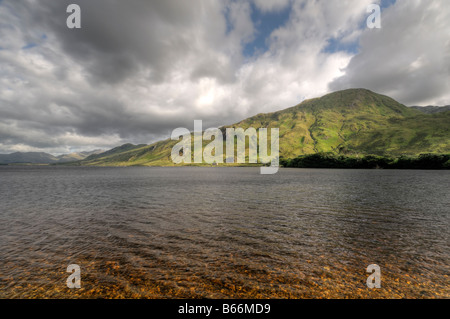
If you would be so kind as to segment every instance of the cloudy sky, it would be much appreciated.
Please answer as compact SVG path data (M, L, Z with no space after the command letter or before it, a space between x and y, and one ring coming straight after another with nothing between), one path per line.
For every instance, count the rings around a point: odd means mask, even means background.
M106 149L128 142L147 144L170 136L171 131L178 127L193 128L193 119L203 119L204 128L229 124L259 113L280 110L300 103L303 99L315 97L341 89L362 87L390 96L407 105L450 105L450 6L447 0L247 0L27 0L0 0L0 153L19 151L42 151L58 154L99 148ZM81 7L81 29L68 29L66 8L73 2ZM366 23L370 3L379 3L381 7L381 29L368 29Z

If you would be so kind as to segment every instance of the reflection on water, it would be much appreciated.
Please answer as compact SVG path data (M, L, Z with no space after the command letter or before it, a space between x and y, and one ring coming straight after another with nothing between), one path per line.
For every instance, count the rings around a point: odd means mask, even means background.
M449 263L450 171L338 170L282 169L275 175L259 175L259 168L148 168L0 167L0 297L5 298L173 298L229 298L449 298ZM366 267L374 263L380 265L382 277L381 289L368 290ZM66 285L68 264L81 265L82 289L69 289Z

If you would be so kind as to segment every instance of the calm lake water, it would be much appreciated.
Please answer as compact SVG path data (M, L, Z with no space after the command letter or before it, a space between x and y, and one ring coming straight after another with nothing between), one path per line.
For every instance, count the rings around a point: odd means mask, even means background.
M450 171L348 170L282 169L275 175L259 175L259 168L142 168L138 167L120 168L0 166L0 298L11 298L302 298L449 298ZM68 264L78 264L81 268L81 289L69 289L66 285ZM366 285L368 274L365 269L371 264L378 264L381 269L381 289L369 289Z

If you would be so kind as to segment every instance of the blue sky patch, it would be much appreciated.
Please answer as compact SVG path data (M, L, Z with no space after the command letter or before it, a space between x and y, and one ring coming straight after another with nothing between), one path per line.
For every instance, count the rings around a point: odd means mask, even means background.
M382 9L384 9L396 3L396 0L381 0L380 3L381 10Z
M23 49L21 50L27 50L33 48L37 46L37 44L33 43L29 43L21 48Z
M253 41L245 45L243 52L245 57L251 57L266 52L268 49L268 39L273 31L280 27L284 26L289 19L291 10L291 5L280 11L276 12L263 12L256 7L252 2L251 4L251 18L257 31ZM343 51L353 54L357 54L359 47L359 40L347 43L341 43L341 38L330 38L327 45L322 52L331 53ZM387 8L395 4L397 0L380 0L379 3L382 10ZM233 29L226 12L227 29L227 33ZM361 25L357 27L361 29L366 27L366 19L362 19Z
M268 50L268 39L271 33L278 28L284 26L289 19L291 9L290 5L284 9L280 11L274 12L261 12L252 2L251 7L251 18L255 26L256 32L254 40L251 42L246 44L244 48L244 56L249 57L253 56L256 54L262 53Z
M333 38L329 38L327 46L321 51L327 53L332 53L340 51L344 51L349 53L354 54L358 53L359 45L359 40L358 40L351 42L346 42L344 43L340 41L340 39Z
M327 53L332 53L340 51L344 51L351 54L357 54L359 49L359 39L354 40L356 41L343 43L341 41L343 37L338 38L331 38L327 40L327 46L321 51ZM385 9L395 4L396 0L381 0L379 3L381 10ZM366 28L366 18L361 20L361 24L358 27L359 30Z

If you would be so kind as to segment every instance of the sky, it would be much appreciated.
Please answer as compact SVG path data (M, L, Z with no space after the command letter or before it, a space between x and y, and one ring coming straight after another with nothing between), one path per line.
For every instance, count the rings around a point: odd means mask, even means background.
M450 105L450 7L447 0L191 0L126 0L0 0L0 153L42 151L58 155L78 151L110 148L126 143L150 143L170 137L172 130L181 126L193 130L193 120L203 120L203 129L231 124L254 115L281 110L298 104L305 99L317 97L341 89L364 88L390 96L406 105ZM73 2L81 7L81 29L68 29L66 7ZM381 28L368 29L366 21L370 14L366 8L373 2L381 5Z

